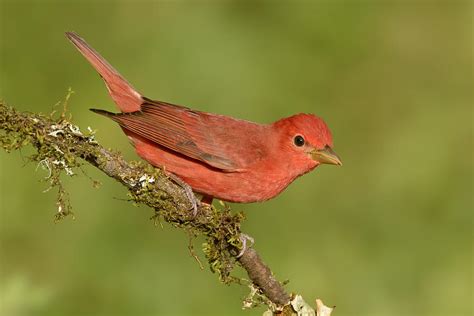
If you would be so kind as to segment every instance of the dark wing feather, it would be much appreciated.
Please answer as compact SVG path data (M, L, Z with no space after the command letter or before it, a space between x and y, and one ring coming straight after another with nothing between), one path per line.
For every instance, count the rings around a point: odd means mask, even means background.
M214 143L212 131L206 123L203 113L194 111L188 108L162 102L146 100L139 112L115 114L100 110L93 110L96 112L110 117L124 128L136 134L165 147L191 158L204 162L213 167L229 172L235 171L240 169L234 160L229 157L217 146Z

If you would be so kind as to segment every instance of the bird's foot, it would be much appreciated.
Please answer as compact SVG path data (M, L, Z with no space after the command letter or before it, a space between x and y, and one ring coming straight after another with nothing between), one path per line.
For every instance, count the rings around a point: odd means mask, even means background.
M248 248L252 247L254 243L254 238L246 234L241 233L239 237L242 243L242 248L236 258L238 259L239 258L244 254L247 249ZM251 242L249 246L247 246L247 241Z
M186 196L191 204L190 211L192 208L194 218L197 214L198 208L200 206L200 202L195 196L194 192L193 192L191 187L183 180L177 176L171 173L166 173L169 178L183 189L186 195Z

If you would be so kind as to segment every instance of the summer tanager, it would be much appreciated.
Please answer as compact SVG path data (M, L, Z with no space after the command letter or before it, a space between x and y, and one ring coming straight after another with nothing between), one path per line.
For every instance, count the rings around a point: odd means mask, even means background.
M66 32L67 37L98 72L103 79L112 98L122 113L111 113L106 111L91 109L95 112L107 116L119 124L134 146L138 155L153 165L159 167L163 167L183 180L196 192L201 194L208 203L213 197L226 201L246 203L268 200L276 196L298 177L312 170L320 164L328 164L341 165L341 159L332 151L333 144L331 132L323 120L313 114L299 114L279 120L271 124L260 124L231 117L198 111L186 107L149 99L143 96L130 84L104 59L80 37L74 33Z

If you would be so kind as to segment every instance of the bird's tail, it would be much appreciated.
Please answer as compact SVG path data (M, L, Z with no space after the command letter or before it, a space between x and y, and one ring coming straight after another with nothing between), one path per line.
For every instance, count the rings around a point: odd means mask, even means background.
M73 32L66 32L66 36L92 65L104 80L110 94L112 98L122 112L132 112L139 111L143 100L141 94L136 91L134 87L123 78L102 56L86 43L83 39Z

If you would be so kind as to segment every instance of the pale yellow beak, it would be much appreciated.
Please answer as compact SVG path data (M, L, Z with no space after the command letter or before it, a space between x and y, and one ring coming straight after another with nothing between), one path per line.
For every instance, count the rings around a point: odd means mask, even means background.
M312 159L322 164L330 164L335 165L342 166L342 163L340 159L336 153L328 146L327 145L324 149L316 150L312 151L311 153Z

